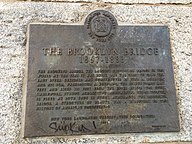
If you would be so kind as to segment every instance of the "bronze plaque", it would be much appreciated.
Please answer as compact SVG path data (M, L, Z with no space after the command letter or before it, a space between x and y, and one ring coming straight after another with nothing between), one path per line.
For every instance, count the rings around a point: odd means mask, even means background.
M84 25L48 24L30 24L28 42L28 68L27 72L24 131L24 137L45 136L68 135L97 134L121 133L134 132L156 132L179 131L179 124L176 101L176 92L175 88L170 47L169 31L167 26L133 25L118 25L116 20L112 14L107 11L98 10L89 14L86 19Z

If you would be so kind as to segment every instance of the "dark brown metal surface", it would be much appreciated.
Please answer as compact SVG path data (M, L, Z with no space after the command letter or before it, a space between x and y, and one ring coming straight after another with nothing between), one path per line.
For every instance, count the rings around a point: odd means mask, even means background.
M84 25L45 24L30 24L28 46L28 67L26 89L24 132L24 137L43 136L70 135L93 134L123 133L132 132L154 132L179 131L179 124L176 103L176 95L174 81L170 48L170 42L168 28L165 26L118 26L116 21L111 13L104 11L95 11L88 16Z

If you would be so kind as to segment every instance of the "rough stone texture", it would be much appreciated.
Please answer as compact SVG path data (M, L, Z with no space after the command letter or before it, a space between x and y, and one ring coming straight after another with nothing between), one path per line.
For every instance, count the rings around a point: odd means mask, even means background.
M188 4L192 2L191 0L100 0L103 2L117 3L130 4L134 4L132 3L137 4L137 3L140 4Z
M103 5L99 4L81 3L39 3L22 2L18 3L0 3L0 123L0 144L23 144L27 143L40 144L58 144L62 143L67 144L92 144L96 143L101 144L117 144L159 142L182 141L192 142L192 8L186 4L185 6L169 5L158 6L152 5L119 5L107 4ZM119 22L119 23L134 24L164 24L169 26L172 46L172 52L177 92L178 108L180 116L180 124L181 128L180 132L168 133L133 133L114 135L102 135L66 137L22 139L21 134L22 108L23 92L22 90L23 86L24 73L27 59L26 54L26 33L28 24L32 22L53 22L72 23L81 21L90 11L96 9L106 9L113 13Z
M130 4L128 5L137 4L176 4L174 5L181 4L185 5L188 4L192 4L192 1L190 0L0 0L1 3L1 1L3 2L7 2L24 1L37 1L54 2L78 2L95 3L103 3L120 4Z

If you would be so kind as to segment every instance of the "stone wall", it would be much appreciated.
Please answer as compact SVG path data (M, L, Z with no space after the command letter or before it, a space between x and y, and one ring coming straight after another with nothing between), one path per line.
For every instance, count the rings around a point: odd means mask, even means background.
M160 142L164 143L171 142L187 142L192 143L192 0L141 0L132 0L128 1L124 0L102 0L98 2L97 0L61 0L64 2L23 2L19 1L15 2L6 2L3 0L5 2L0 2L0 143L5 144L23 144L27 143L38 144L59 144L63 143L68 144L118 144L141 143L155 143ZM105 9L111 12L117 18L118 23L129 24L161 24L168 25L170 31L174 71L177 93L177 102L180 120L180 132L146 133L132 133L112 135L91 135L60 137L53 137L31 138L23 139L21 135L22 109L23 93L23 83L27 60L26 51L27 27L30 22L50 22L73 23L77 23L83 20L83 19L90 11L96 9ZM56 1L54 0L46 0L49 1Z

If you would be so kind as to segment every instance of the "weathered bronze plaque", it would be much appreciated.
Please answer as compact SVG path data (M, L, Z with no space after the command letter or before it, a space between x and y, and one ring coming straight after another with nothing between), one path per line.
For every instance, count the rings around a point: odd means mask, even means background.
M118 25L116 20L112 14L106 11L99 10L91 13L87 16L84 25L46 24L30 24L28 42L28 69L27 73L25 110L24 137L43 136L66 135L99 134L137 132L154 132L179 131L179 125L176 102L176 92L174 82L171 53L170 50L170 40L167 26L133 25Z

